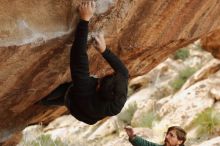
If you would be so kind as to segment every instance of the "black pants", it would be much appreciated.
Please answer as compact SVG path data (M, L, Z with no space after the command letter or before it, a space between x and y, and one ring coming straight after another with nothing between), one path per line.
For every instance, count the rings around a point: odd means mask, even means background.
M41 101L42 104L45 105L49 106L50 105L58 105L60 106L64 105L64 97L66 92L68 88L71 84L72 83L66 83L64 84L63 84L58 87L43 99Z

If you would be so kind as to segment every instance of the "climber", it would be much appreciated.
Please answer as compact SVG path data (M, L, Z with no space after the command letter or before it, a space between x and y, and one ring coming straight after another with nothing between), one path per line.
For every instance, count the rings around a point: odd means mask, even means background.
M125 127L125 130L129 138L129 140L133 146L184 146L184 144L186 140L186 132L181 127L177 126L171 126L173 127L169 127L166 133L165 139L164 140L164 144L162 145L151 142L148 141L136 135L131 127Z
M78 9L80 18L75 34L75 40L71 49L70 59L70 63L71 75L73 83L67 83L62 85L44 99L43 103L47 105L54 105L52 104L61 105L64 103L71 113L75 118L88 124L93 124L102 119L106 117L116 115L120 112L124 105L127 99L128 70L123 64L106 46L105 40L103 34L99 34L94 37L94 47L104 58L110 65L114 70L114 74L106 76L102 78L96 78L89 75L89 68L87 52L87 47L88 27L89 21L93 15L95 8L95 2L91 1L81 3ZM54 96L56 99L49 99ZM65 92L65 101L63 98Z

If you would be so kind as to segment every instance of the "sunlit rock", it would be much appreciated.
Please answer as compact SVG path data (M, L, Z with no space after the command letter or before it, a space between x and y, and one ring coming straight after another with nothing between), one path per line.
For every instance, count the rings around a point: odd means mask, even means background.
M174 95L173 98L161 107L159 114L162 118L159 125L156 126L167 127L168 127L172 125L180 125L184 127L188 126L193 120L196 115L201 112L207 108L212 106L214 104L214 100L209 94L210 89L214 86L216 85L217 80L213 81L213 79L208 79L201 81L191 86L185 90ZM220 80L217 82L220 83Z
M191 145L194 146L219 146L220 144L220 137L217 137L213 138L207 141L203 142L201 144Z
M216 109L219 113L220 111L220 101L219 101L215 103L214 109Z
M203 80L209 77L209 75L211 75L216 72L220 69L220 61L216 59L212 59L204 66L188 79L184 85L182 87L179 92L183 91L184 90L193 84L201 80Z
M218 100L220 100L220 88L218 87L213 87L210 91L211 96L215 99Z

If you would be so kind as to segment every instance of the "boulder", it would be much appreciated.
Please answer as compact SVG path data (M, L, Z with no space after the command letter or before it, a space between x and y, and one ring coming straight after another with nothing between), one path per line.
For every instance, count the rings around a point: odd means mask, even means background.
M55 118L67 113L65 108L61 107L46 107L38 105L38 101L46 96L62 83L71 81L69 70L69 52L73 39L73 34L78 21L78 17L76 9L81 0L20 0L12 1L2 0L0 8L0 18L1 22L0 31L0 55L0 115L0 142L8 138L16 131L18 131L28 125L42 122L46 124ZM90 31L95 33L98 29L102 28L105 34L107 42L111 50L120 57L128 68L131 76L132 77L147 73L179 48L188 44L201 37L205 37L209 32L214 31L220 26L219 11L220 13L219 1L196 0L190 1L162 1L140 0L97 0L98 5L95 15L90 23ZM103 76L112 72L112 70L95 50L90 48L88 52L90 61L90 69L91 73L99 76Z
M206 79L196 83L188 88L176 94L167 102L162 106L158 114L159 114L162 119L156 126L157 127L161 127L161 129L164 129L170 126L174 125L178 125L183 127L184 128L190 125L193 120L197 115L198 114L207 108L213 106L215 100L209 93L210 90L218 84L220 83L220 80L217 78L209 78L211 79Z

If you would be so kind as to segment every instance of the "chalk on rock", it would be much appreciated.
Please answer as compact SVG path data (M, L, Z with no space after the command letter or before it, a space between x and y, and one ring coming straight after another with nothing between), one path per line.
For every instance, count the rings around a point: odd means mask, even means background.
M114 7L115 1L115 0L97 0L96 3L96 12L94 13L99 14L105 13L108 9L109 11L109 7L110 9L113 5Z

